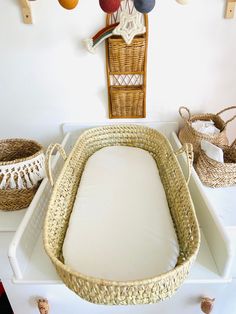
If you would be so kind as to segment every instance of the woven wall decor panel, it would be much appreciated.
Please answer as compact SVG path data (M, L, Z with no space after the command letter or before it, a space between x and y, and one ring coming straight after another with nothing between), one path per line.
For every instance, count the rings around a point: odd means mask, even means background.
M106 40L106 57L107 77L109 112L109 118L146 118L146 79L147 57L148 33L148 18L146 14L142 14L142 25L146 28L146 32L135 36L130 44L127 44L121 35L114 35ZM135 14L135 10L133 0L122 0L119 10L112 14L107 14L107 26L119 22L120 22L120 17L124 12L130 14L131 17Z

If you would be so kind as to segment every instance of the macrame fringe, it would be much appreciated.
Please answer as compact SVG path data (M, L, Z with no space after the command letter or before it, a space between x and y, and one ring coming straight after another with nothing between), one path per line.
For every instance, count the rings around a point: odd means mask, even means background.
M36 185L37 183L45 177L44 161L45 159L44 154L42 154L33 159L29 162L21 162L17 164L13 165L7 165L1 167L0 178L2 178L0 185L0 189L4 190L7 189L19 189L17 190L25 189L29 189Z

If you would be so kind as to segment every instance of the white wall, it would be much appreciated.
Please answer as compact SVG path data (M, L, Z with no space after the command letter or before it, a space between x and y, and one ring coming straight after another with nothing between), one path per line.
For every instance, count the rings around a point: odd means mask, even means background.
M29 137L34 138L46 144L59 138L61 122L90 121L104 121L108 118L104 51L104 47L99 47L95 55L88 54L80 41L90 36L103 26L105 17L98 4L98 0L80 0L79 6L74 11L66 11L59 6L56 0L38 0L31 3L35 24L31 25L23 25L18 0L0 0L0 137ZM147 120L170 121L178 119L178 107L183 104L189 106L192 112L216 112L225 106L236 104L236 20L223 19L225 0L190 0L191 4L184 6L177 4L175 0L158 0L155 9L149 16L150 26L148 73ZM236 120L230 127L231 139L236 129Z

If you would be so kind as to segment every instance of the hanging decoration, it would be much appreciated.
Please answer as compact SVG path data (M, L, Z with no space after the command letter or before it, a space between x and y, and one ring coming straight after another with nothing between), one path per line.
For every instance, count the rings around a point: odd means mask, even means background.
M99 0L99 3L102 10L106 13L110 14L115 12L119 9L121 1L122 0Z
M147 77L146 73L147 65L148 26L148 15L139 13L135 8L133 0L122 0L119 10L115 14L107 15L107 25L110 25L120 21L118 26L114 29L113 34L116 35L111 37L106 40L106 55L107 77L108 98L109 110L109 119L119 118L123 119L132 118L146 118L146 87Z
M91 38L85 39L84 42L88 51L92 53L96 53L95 52L96 47L106 40L108 38L112 36L113 34L114 29L120 24L118 23L114 23L116 24L109 25L106 27L105 27L98 32Z
M68 10L70 10L74 9L77 5L79 1L80 0L58 0L59 4L64 8Z
M153 10L153 9L155 6L155 0L134 0L134 6L137 11L144 14L148 13Z
M143 23L143 18L142 14L136 11L135 10L132 14L128 14L130 13L124 11L120 13L120 24L114 29L113 34L115 35L119 35L123 38L127 45L131 44L133 39L136 35L140 35L145 33L146 32L146 28Z
M148 16L146 13L150 12L155 7L155 0L99 0L100 6L107 14L106 26L100 30L92 37L84 40L86 47L89 52L94 53L97 46L106 40L106 57L107 79L109 110L109 118L146 118L146 86L147 76L146 72L147 66L148 25Z

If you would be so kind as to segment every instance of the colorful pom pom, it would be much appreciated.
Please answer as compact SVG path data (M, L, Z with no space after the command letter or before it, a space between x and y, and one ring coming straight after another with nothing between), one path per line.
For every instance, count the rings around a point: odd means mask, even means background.
M175 0L180 4L184 5L188 4L189 1L187 0Z
M116 12L119 8L120 6L121 0L99 0L99 2L101 9L105 12L109 14L112 13Z
M62 7L68 10L70 10L74 9L77 5L79 1L80 0L58 0L58 1Z
M141 13L149 13L155 6L155 0L134 0L134 3L135 9Z

